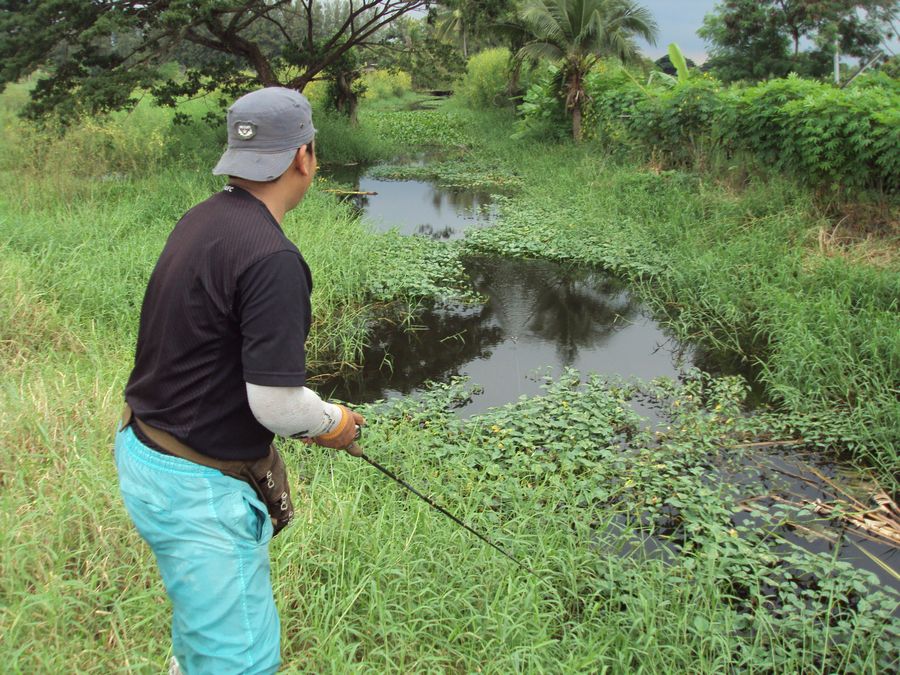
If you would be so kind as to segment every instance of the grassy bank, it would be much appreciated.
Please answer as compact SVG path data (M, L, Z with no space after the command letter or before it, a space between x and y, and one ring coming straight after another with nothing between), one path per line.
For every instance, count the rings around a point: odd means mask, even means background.
M855 223L846 219L838 223L821 214L808 191L779 176L747 175L739 171L702 174L659 170L608 154L599 146L578 147L511 140L512 117L501 113L474 113L452 106L448 114L469 136L458 156L429 167L399 167L382 171L395 176L429 175L448 184L469 185L504 193L499 227L472 231L464 244L469 251L599 264L632 280L681 337L699 341L757 365L771 399L797 416L787 433L872 466L895 492L900 471L900 402L897 395L900 378L900 257L900 234L888 231L880 238L846 239L843 245L828 245L830 235L842 227L852 232Z
M538 574L526 573L361 463L346 456L286 442L288 469L297 479L298 522L273 542L272 553L286 672L785 672L886 672L898 663L897 594L867 575L827 556L811 554L785 541L783 523L798 513L740 515L733 488L715 481L722 440L778 433L783 417L748 419L739 414L745 387L737 380L699 377L687 383L620 387L570 373L549 386L546 397L525 400L463 423L447 411L466 385L440 386L419 402L401 401L368 410L367 452L491 535ZM167 601L148 550L130 525L119 500L110 452L113 427L132 357L138 310L146 279L172 225L183 210L221 185L205 169L220 147L214 133L171 128L163 112L150 109L72 132L68 140L33 134L40 148L12 142L27 132L6 114L4 146L13 148L0 172L0 447L0 657L9 672L161 672L169 652ZM323 123L322 154L350 158L357 142L372 156L420 141L475 150L462 171L447 164L442 175L515 189L494 239L468 242L467 246L552 255L589 258L659 286L674 253L662 250L670 240L649 225L684 211L683 230L720 202L704 208L676 176L648 177L569 148L511 145L487 132L504 121L430 111L363 116L366 133L379 139L377 148ZM314 325L309 354L323 372L358 358L365 320L385 314L393 301L427 296L457 278L457 250L420 241L373 236L319 185L285 224L315 271ZM635 395L652 396L671 413L672 429L651 438L627 403ZM143 137L161 139L150 155L129 135L138 128ZM748 196L712 196L744 214ZM53 153L62 163L23 162L39 152ZM653 535L663 547L648 555L639 542ZM775 211L771 197L756 196L762 215ZM647 196L681 197L669 208ZM197 150L184 153L180 133ZM801 203L788 193L782 205Z

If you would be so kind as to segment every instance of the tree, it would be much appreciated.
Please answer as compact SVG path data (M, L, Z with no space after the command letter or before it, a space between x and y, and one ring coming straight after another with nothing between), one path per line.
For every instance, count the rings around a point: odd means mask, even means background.
M791 71L810 76L826 76L834 51L857 57L869 58L885 36L893 30L890 22L898 7L898 0L725 0L705 17L703 26L697 33L711 45L711 66L724 81L786 76ZM800 47L804 39L811 41L815 48L802 53Z
M458 50L451 45L437 39L432 28L425 20L408 17L402 17L387 28L380 46L373 49L374 57L378 66L382 68L404 70L411 75L413 88L418 89L444 90L452 88L452 83L465 72L466 64Z
M627 63L638 60L638 51L633 39L638 35L654 45L658 27L648 10L629 0L527 0L519 16L533 38L518 51L517 58L549 58L561 64L558 74L560 89L563 93L566 108L572 116L573 138L579 143L582 137L581 124L583 104L587 97L584 84L585 77L600 56L614 56Z
M468 60L470 43L472 36L487 33L500 15L511 8L514 0L440 0L430 14L430 20L435 24L437 39L444 39L451 35L457 36L462 52L463 58Z
M343 58L351 49L376 43L380 30L411 11L427 7L430 0L333 0L175 0L0 0L0 87L39 70L45 72L33 90L28 112L33 116L49 112L75 109L74 103L89 111L120 109L135 104L132 93L137 86L152 88L159 103L173 104L179 96L219 90L234 96L256 86L284 86L302 91L307 84ZM188 65L184 78L160 80L159 67L187 44L214 58L202 58Z

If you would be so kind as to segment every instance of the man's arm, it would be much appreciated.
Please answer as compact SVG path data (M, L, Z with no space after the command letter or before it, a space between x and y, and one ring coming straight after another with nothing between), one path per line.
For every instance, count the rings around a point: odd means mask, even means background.
M365 424L365 418L341 405L335 405L322 401L316 393L305 387L271 387L246 383L248 403L258 422L277 435L306 438L324 447L344 449L356 456L362 451L353 443L358 436L358 428Z
M314 392L304 386L296 387L279 387L265 386L246 383L247 397L250 408L259 423L279 436L312 438L333 431L341 420L342 412L338 406L325 402Z

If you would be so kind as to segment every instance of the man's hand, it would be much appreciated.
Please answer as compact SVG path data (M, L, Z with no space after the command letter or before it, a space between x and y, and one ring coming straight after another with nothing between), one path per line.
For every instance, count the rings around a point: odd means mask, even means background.
M342 405L336 405L341 411L341 419L332 431L315 437L311 440L316 444L324 447L347 450L352 455L359 456L361 449L355 442L359 434L358 427L364 426L366 422L363 416Z

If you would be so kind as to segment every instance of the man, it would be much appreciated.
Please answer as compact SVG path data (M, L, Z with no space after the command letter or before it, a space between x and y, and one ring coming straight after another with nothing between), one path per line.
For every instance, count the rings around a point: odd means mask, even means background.
M287 487L282 491L272 442L274 434L305 438L325 447L358 449L353 442L364 419L345 407L326 403L305 386L305 341L310 325L311 274L301 254L279 227L284 215L302 200L317 170L310 104L302 94L285 88L266 88L243 96L228 110L228 147L213 173L230 177L224 190L189 210L173 229L151 276L142 307L134 367L125 390L126 412L116 438L116 461L124 503L141 536L151 545L172 605L173 670L188 673L272 673L280 664L280 629L271 587L268 545L276 522L283 527L292 515ZM270 501L266 485L281 495Z

